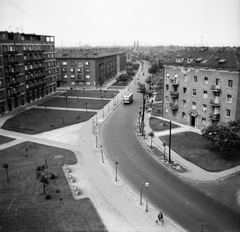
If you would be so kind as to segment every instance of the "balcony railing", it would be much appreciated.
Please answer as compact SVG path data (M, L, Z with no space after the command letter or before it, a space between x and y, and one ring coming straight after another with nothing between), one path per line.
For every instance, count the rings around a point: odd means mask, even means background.
M170 79L170 82L174 85L179 85L179 83L178 79Z
M177 91L170 91L170 95L174 98L178 98L179 94Z
M218 121L220 118L220 114L219 113L215 114L216 113L211 113L210 115L209 113L209 118L214 121Z
M213 92L220 93L221 91L221 87L218 85L211 85L211 89Z
M178 110L178 105L174 103L170 103L170 106L172 110Z
M211 105L216 107L220 107L220 101L215 99L211 99L210 102Z

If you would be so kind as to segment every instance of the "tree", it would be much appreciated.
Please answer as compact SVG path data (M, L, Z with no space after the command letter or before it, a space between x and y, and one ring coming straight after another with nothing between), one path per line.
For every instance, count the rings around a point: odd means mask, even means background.
M233 147L240 143L240 139L239 136L228 127L226 126L219 126L219 132L217 140L219 146L222 151L230 151L234 148Z
M240 134L240 119L239 119L235 121L229 121L228 124L229 128L234 132L238 134Z
M155 74L160 71L157 63L153 63L149 69L148 70L149 73L151 74Z
M214 147L214 145L217 141L218 130L218 126L216 125L211 125L207 127L202 130L202 135L204 139L211 142L212 143L212 147Z
M143 136L144 134L144 125L145 127L144 123L145 125L144 121L145 111L146 99L150 97L152 97L153 94L152 91L147 90L144 83L138 82L138 85L137 92L143 95L143 102L142 113L141 115L142 117L140 129L140 133L141 131Z
M39 178L40 182L44 183L43 184L43 190L45 196L46 193L46 187L49 183L48 179L45 173L42 173Z
M8 166L9 167L7 163L5 163L1 166L6 169L7 182L8 181L9 182L8 170Z
M154 132L152 130L151 133L150 131L148 135L151 137L151 150L152 148L152 140L155 136Z

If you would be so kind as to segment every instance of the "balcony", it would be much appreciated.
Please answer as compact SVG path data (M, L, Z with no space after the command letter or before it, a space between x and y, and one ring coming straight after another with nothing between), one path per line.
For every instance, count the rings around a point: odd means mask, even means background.
M178 110L178 105L174 103L170 103L170 106L172 110Z
M170 79L170 81L172 85L177 85L175 86L179 85L179 80L177 79Z
M170 95L174 98L178 98L179 94L177 91L170 91Z
M218 121L220 118L220 114L219 113L215 114L216 113L211 113L210 115L209 113L209 118L213 121Z
M221 87L218 85L211 85L211 91L215 92L216 93L221 93Z
M17 51L3 51L4 56L5 55L9 55L16 54L19 52Z
M219 99L215 100L217 99L211 99L210 102L211 105L215 107L220 107L220 103Z
M18 61L10 61L9 60L8 65L14 65L18 64Z

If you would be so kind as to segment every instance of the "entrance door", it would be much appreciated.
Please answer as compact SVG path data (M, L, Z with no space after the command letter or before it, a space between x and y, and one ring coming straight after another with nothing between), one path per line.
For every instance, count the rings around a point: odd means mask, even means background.
M195 116L191 116L191 124L190 125L194 127L195 127Z

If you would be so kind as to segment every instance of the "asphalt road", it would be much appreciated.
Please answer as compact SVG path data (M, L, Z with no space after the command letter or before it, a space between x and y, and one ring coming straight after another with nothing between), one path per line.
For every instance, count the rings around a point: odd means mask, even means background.
M149 202L158 209L159 208L167 215L184 228L189 231L201 231L201 223L204 223L203 231L240 231L240 215L234 211L221 204L192 186L187 182L174 174L152 156L141 143L135 132L135 123L138 116L139 108L142 103L142 96L135 92L134 95L134 101L129 105L125 105L121 104L110 117L106 120L101 128L101 140L109 159L114 167L117 160L118 162L118 172L127 184L140 194L141 184L145 182L149 182L148 194ZM145 193L146 189L144 188L144 199L145 201Z

